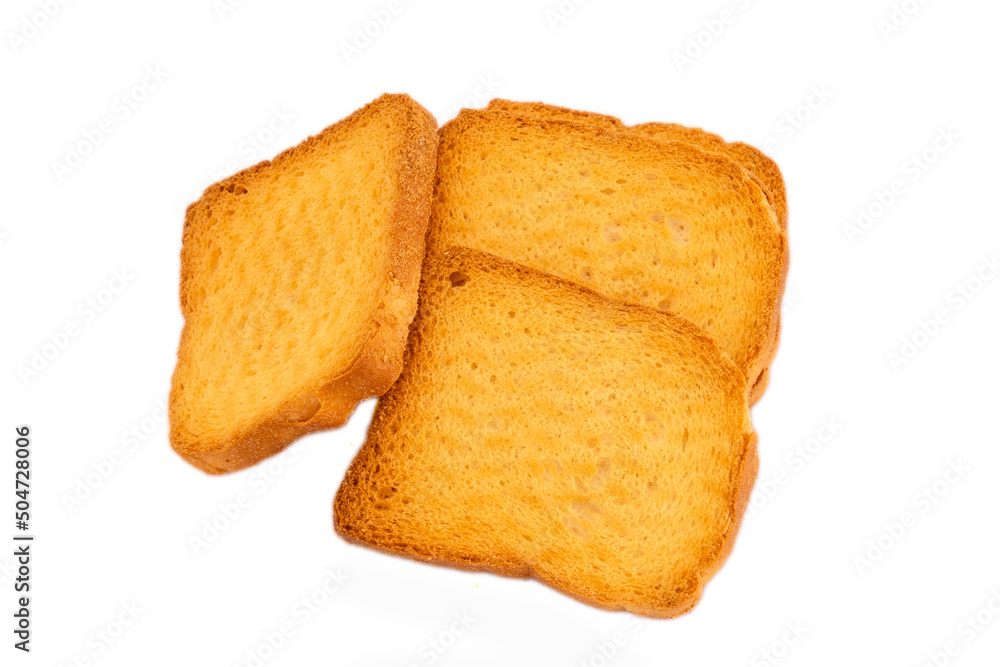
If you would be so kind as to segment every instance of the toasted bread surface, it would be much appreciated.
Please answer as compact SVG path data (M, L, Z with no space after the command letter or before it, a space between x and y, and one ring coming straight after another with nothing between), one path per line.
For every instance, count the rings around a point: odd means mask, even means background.
M273 454L306 433L343 424L359 400L385 392L400 371L405 340L415 309L436 157L436 121L407 95L385 95L297 146L207 188L203 197L187 208L181 256L180 304L185 319L170 396L170 441L175 451L205 472L219 473L243 468Z
M685 141L709 151L724 153L746 169L762 188L776 214L779 225L787 230L787 196L783 177L776 163L757 148L741 142L726 142L721 136L704 130L675 123L663 123L655 122L628 126L616 117L598 113L582 111L536 102L525 102L506 100L497 98L490 101L487 109L517 114L528 114L548 119L577 121L612 130L633 130L652 137L668 141Z
M786 190L783 177L776 163L757 148L741 142L726 142L721 136L704 130L675 123L664 123L656 122L627 126L619 119L608 115L565 108L537 102L524 102L495 99L488 104L488 109L516 114L525 114L543 118L581 122L609 130L634 131L665 141L683 141L708 151L722 153L742 166L761 188L775 213L778 224L783 230L787 230L788 214ZM761 398L769 382L769 368L765 365L755 380L751 378L750 398L751 406ZM777 351L777 337L766 358L768 366ZM776 327L780 330L780 313Z
M697 145L707 150L723 153L741 165L757 179L767 194L769 201L774 209L778 223L783 229L787 229L788 214L786 189L780 170L775 162L760 150L744 142L727 142L717 135L698 128L693 128L673 123L646 123L632 126L629 129L657 138L668 141L682 140Z
M475 250L452 248L429 253L423 272L420 302L400 379L378 403L368 438L350 467L334 501L335 530L351 542L422 561L539 580L591 605L659 617L681 614L697 603L704 583L729 554L757 472L756 438L749 423L744 376L703 331L674 315L605 298L581 286Z
M585 285L609 297L677 313L709 332L754 385L771 359L787 265L787 239L756 178L723 153L704 150L687 142L654 139L632 130L615 129L605 116L592 123L497 109L482 111L464 110L441 130L437 180L429 234L430 244L463 245L490 252Z

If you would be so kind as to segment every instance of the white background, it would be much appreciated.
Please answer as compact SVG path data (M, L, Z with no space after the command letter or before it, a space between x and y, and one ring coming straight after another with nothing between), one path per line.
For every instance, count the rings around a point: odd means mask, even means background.
M1000 597L998 382L1000 375L1000 278L977 283L982 261L1000 253L997 201L1000 50L996 35L1000 6L987 1L905 3L913 14L887 37L878 25L894 11L891 1L648 3L590 0L552 26L557 3L410 0L350 63L341 49L389 1L354 3L248 0L223 13L212 0L154 3L100 0L67 3L44 22L35 0L7 0L0 15L3 153L0 168L0 283L3 341L0 537L6 546L13 529L13 426L26 423L33 428L33 653L12 649L12 547L1 547L3 665L254 665L249 655L287 621L295 632L276 652L264 648L265 665L765 665L924 664L991 665L999 659ZM782 168L789 192L791 259L781 344L766 397L752 410L762 458L755 512L744 524L734 551L691 614L667 622L592 609L533 582L427 566L347 545L332 532L330 502L363 437L375 402L363 403L345 428L305 438L284 460L223 477L206 477L172 453L156 404L166 399L181 321L176 291L183 208L214 180L301 141L386 91L408 92L444 122L462 105L481 105L491 96L546 102L618 115L627 122L678 121L767 148ZM17 370L71 322L81 328L36 377L24 381ZM53 167L107 118L113 130L61 180ZM249 504L197 556L191 544L241 493ZM898 178L901 192L859 236L844 230ZM295 605L337 571L347 580L306 620ZM130 283L91 319L83 306L124 269ZM940 309L944 320L902 366L890 360ZM702 52L682 67L675 60L705 28ZM275 135L264 132L277 110L294 118ZM469 630L448 641L456 613L470 616ZM133 603L139 617L119 634L115 621ZM161 69L164 79L139 91L147 68ZM949 129L956 138L935 152L935 136ZM910 160L927 150L934 162L922 170ZM794 448L809 445L817 452L802 464ZM133 448L123 433L149 430ZM123 118L122 94L133 96L134 108ZM964 620L984 609L978 632ZM943 481L951 463L968 470ZM915 497L937 483L933 502ZM97 632L118 634L109 647ZM33 33L24 20L46 23Z

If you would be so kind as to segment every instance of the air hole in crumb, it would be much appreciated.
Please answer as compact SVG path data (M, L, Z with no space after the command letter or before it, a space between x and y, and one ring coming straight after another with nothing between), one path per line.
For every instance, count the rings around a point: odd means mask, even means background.
M606 188L602 190L600 191L606 195L610 195L615 193L614 189L610 188Z
M469 277L465 274L460 271L455 271L450 274L449 279L453 287L462 287L469 281Z
M607 243L614 243L620 241L623 237L623 227L616 223L608 225L604 228L603 238Z
M669 311L671 307L671 299L665 298L658 303L657 306L660 310Z
M221 248L213 248L210 257L209 270L214 273L216 271L221 253Z
M682 216L670 215L666 221L670 228L675 241L680 245L686 245L690 243L689 228L690 224L688 220Z
M572 511L584 521L593 521L604 513L602 508L598 504L588 501L578 501L571 501L570 507Z

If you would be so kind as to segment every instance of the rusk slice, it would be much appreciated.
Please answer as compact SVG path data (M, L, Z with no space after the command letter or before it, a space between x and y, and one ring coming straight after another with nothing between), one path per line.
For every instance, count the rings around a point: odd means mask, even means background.
M787 267L787 240L759 180L725 153L709 151L685 141L663 141L633 130L613 127L610 117L595 116L588 122L579 122L580 111L571 119L530 113L511 113L496 109L484 111L465 110L442 128L436 189L429 234L431 245L462 245L480 249L582 284L612 298L677 313L708 332L754 386L772 358L777 334L779 309Z
M464 247L428 255L422 279L421 300L400 379L378 403L367 440L350 467L334 501L335 530L350 542L426 562L536 579L592 605L662 618L684 613L698 601L704 584L730 553L757 471L756 437L750 426L744 377L704 332L677 316L604 298L582 286Z
M174 449L190 463L211 474L241 469L277 452L302 434L343 424L359 401L385 392L399 374L409 324L414 314L431 197L437 143L435 119L407 95L386 95L293 148L209 187L187 210L181 256L180 304L185 319L170 396L170 441Z
M763 191L782 229L787 230L788 215L786 190L783 177L776 163L757 148L741 142L727 142L718 135L704 130L673 123L651 122L628 127L617 117L534 102L522 102L499 99L493 99L488 106L489 110L560 120L580 122L613 131L633 131L665 141L683 141L708 151L723 154L742 166ZM764 366L750 390L750 400L751 406L761 398L769 382L769 367ZM780 332L780 313L776 325L776 335L767 362L768 366L777 352L777 338Z

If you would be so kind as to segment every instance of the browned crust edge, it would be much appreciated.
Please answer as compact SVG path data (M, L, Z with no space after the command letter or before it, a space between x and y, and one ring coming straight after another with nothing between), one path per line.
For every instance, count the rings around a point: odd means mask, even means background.
M724 153L739 163L763 191L775 213L778 225L785 234L786 251L784 261L784 275L782 279L782 287L777 306L777 318L773 323L773 332L761 357L765 364L750 385L749 400L751 406L760 400L768 387L770 379L769 367L777 352L780 328L780 299L783 294L788 268L787 238L788 220L787 194L782 174L775 161L758 149L744 142L726 142L720 135L674 123L651 122L623 128L644 133L648 136L662 140L686 140L700 141L700 146L707 150L713 150L709 145L716 147L713 151Z
M189 463L209 474L219 474L243 469L279 452L295 440L311 432L338 427L344 424L360 401L386 392L400 373L409 325L416 311L420 272L424 254L424 238L429 219L437 150L437 123L433 116L406 94L385 94L322 132L283 152L272 160L259 163L207 188L203 200L219 189L242 182L271 165L293 158L297 151L306 150L328 132L341 131L357 122L376 104L403 105L407 114L404 149L393 220L388 270L378 309L372 323L372 335L349 370L324 379L316 386L303 388L303 392L311 392L320 400L321 408L306 422L290 423L278 417L300 400L299 395L282 405L232 440L206 448L203 443L186 441L177 425L179 417L174 413L174 398L179 390L176 368L170 392L170 440L172 448ZM182 310L188 314L184 283L193 270L182 248L181 289ZM185 223L185 239L194 232L194 212L199 200L187 208ZM178 358L184 355L189 334L187 321L181 335Z
M514 101L498 98L493 98L486 107L486 111L501 111L516 115L525 113L545 118L569 120L575 120L596 126L620 130L629 129L619 118L609 115L552 105L541 102L526 102Z
M487 554L475 562L458 558L435 558L411 551L395 549L362 538L344 529L341 520L348 502L346 490L352 479L357 478L383 435L381 425L388 420L380 415L393 407L393 397L391 393L387 398L379 401L366 440L352 461L333 500L333 522L335 532L348 543L417 562L475 572L487 572L510 578L532 578L582 603L608 611L625 611L653 618L672 618L690 611L700 600L705 584L722 566L732 551L758 472L757 436L749 422L748 405L744 410L744 451L734 475L734 492L731 507L731 521L714 556L706 561L689 596L668 607L652 607L607 603L584 596L538 573L530 563L513 564L511 560L498 560ZM641 305L612 300L580 284L477 250L455 246L444 250L429 249L427 263L439 261L435 255L446 254L458 257L458 261L476 261L489 268L534 274L549 282L607 304L618 310L671 321L681 332L692 335L729 370L732 376L736 410L745 399L746 378L718 347L710 336L695 325L678 316ZM421 335L424 305L416 313L410 332L411 341L417 341ZM416 353L416 343L408 345L404 366L410 366Z
M505 100L497 100L492 109L478 110L463 109L458 116L444 125L440 133L442 142L446 141L449 134L474 117L503 116L521 123L545 126L561 125L568 128L582 129L597 136L612 137L617 141L640 146L660 145L695 152L707 159L726 165L741 181L750 194L757 192L765 209L770 213L770 221L781 245L781 262L774 291L774 301L764 333L757 348L751 350L745 373L748 378L748 394L754 398L753 402L760 398L766 385L757 385L762 371L767 369L777 350L776 344L780 318L780 307L787 279L789 251L787 234L778 223L776 216L758 179L739 163L724 152L708 150L685 141L665 140L628 127L622 129L607 127L603 119L617 119L587 112L572 112L577 116L593 116L602 120L600 124L554 116L552 112L561 112L559 107L549 107L540 103L525 103L530 109L543 108L545 113L506 111L501 109L503 105L519 105ZM431 245L437 245L436 220L432 210L432 216L428 235Z
M489 103L486 110L514 115L525 115L552 120L576 121L611 131L634 132L659 141L681 141L699 149L723 155L737 163L761 190L775 214L777 224L784 237L783 268L777 302L769 327L769 335L757 359L759 371L751 377L748 394L751 407L761 399L770 381L769 367L777 353L781 303L787 277L789 260L787 232L788 228L787 194L780 168L773 160L757 148L742 142L727 142L719 135L704 130L675 123L650 122L629 126L614 116L550 105L540 102L521 102L496 98Z

